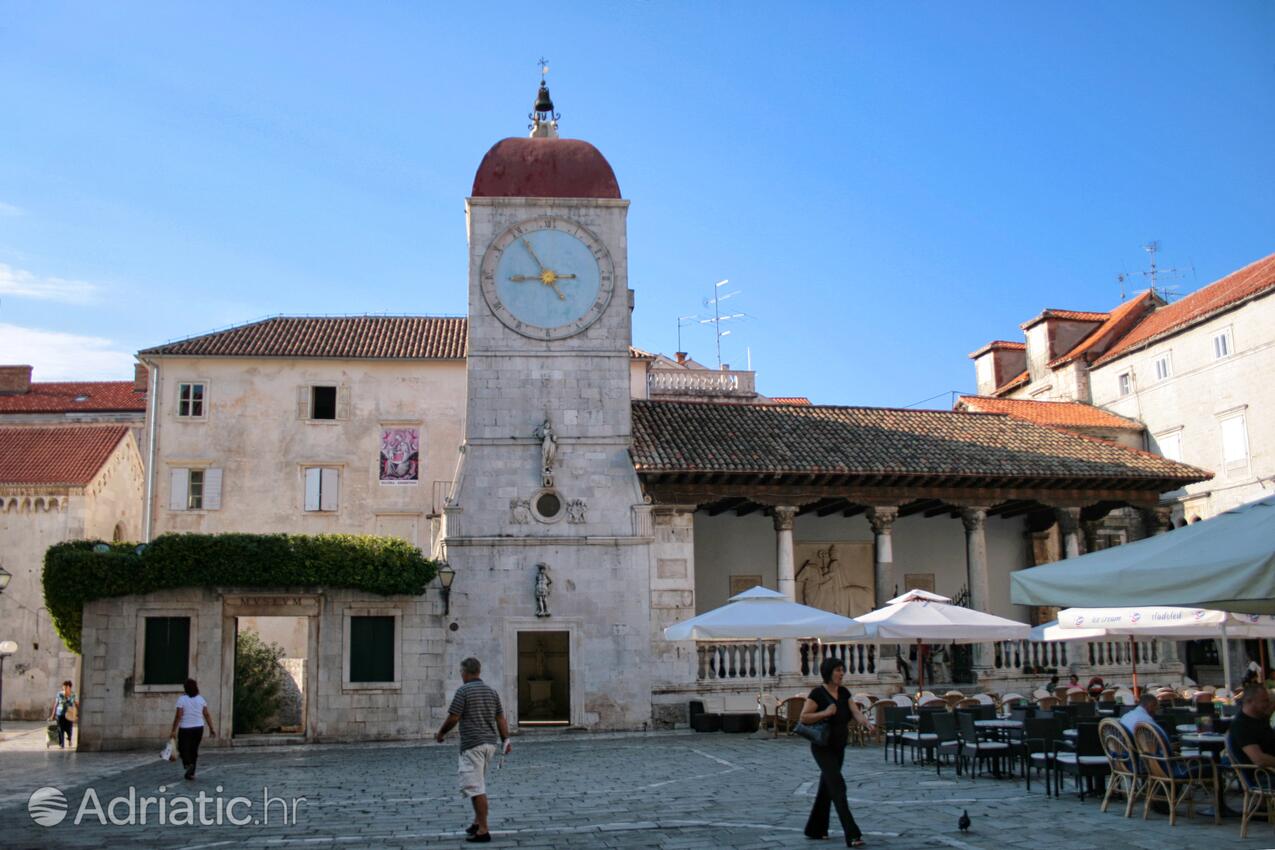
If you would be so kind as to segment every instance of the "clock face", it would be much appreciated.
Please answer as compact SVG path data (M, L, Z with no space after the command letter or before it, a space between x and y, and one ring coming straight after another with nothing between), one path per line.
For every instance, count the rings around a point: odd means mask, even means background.
M566 219L547 217L522 221L503 232L488 249L481 263L481 288L488 305L501 322L519 334L536 339L561 339L581 332L599 318L610 300L614 286L613 264L605 245L585 227Z

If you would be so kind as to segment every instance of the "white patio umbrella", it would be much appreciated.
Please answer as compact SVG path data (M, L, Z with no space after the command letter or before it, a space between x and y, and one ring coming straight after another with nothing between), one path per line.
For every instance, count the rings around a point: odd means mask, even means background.
M757 640L800 639L857 638L865 635L866 629L853 619L794 602L782 593L758 586L730 597L726 605L665 628L665 640ZM764 689L759 697L759 704L764 695Z
M1030 627L1026 624L952 604L949 598L921 590L913 590L888 601L886 606L859 616L855 619L867 629L869 638L877 642L914 641L918 648L918 689L924 689L924 647L930 644L971 643L1028 638Z
M1018 604L1056 606L1120 606L1143 605L1189 606L1235 612L1275 613L1275 497L1268 497L1236 508L1212 518L1139 541L1011 573L1012 601Z
M1090 631L1098 629L1110 635L1128 635L1133 647L1133 667L1134 689L1138 693L1136 663L1136 637L1188 639L1220 638L1222 642L1223 673L1226 687L1231 687L1228 639L1233 637L1266 639L1275 636L1275 615L1245 614L1198 608L1159 606L1110 608L1069 608L1059 612L1059 631Z
M814 638L857 638L865 635L865 628L853 619L794 602L779 592L758 586L730 597L728 604L665 628L665 640L762 640Z

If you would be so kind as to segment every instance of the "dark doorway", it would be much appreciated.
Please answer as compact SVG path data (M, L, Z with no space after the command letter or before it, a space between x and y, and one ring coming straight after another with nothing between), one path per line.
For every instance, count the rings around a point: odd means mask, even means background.
M518 633L518 724L526 726L565 726L570 724L570 676L569 633L564 631L526 631Z

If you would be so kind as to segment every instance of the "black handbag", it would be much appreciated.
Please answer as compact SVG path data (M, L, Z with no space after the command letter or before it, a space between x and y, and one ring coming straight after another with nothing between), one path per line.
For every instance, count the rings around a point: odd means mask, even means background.
M798 722L793 731L798 735L810 741L814 744L818 746L824 747L828 745L830 730L829 724L826 720L817 722L813 724L807 724L803 722Z

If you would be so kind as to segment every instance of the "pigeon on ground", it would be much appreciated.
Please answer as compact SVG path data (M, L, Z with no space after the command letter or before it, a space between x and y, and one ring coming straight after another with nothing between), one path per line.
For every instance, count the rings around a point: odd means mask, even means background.
M961 832L968 832L971 822L969 815L967 810L963 810L963 814L958 820L958 827Z

